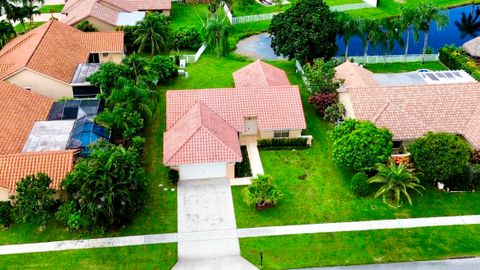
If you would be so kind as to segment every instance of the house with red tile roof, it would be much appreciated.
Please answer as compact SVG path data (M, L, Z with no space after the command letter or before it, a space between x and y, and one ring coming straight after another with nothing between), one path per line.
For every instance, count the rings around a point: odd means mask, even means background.
M171 0L68 0L63 8L62 13L66 16L62 18L62 22L72 26L76 26L83 21L88 21L98 30L102 32L110 31L114 31L117 26L133 25L138 21L142 20L145 15L145 11L150 11L161 12L166 15L170 15L171 7Z
M363 70L363 68L350 63L347 68L339 66L340 72L337 71L337 77L345 80L344 86L339 89L339 101L345 106L347 118L354 118L360 120L368 120L380 127L388 128L392 133L397 146L405 145L429 132L446 132L463 136L475 149L480 149L480 83L473 82L457 83L430 83L406 85L380 85L374 82L369 71Z
M248 139L252 140L282 138L299 138L306 125L300 94L298 86L290 85L284 72L262 62L255 62L234 74L236 88L227 88L167 91L166 96L167 130L164 134L164 148L163 163L167 166L178 169L181 180L221 177L234 178L234 164L242 160L240 146ZM255 83L251 76L258 76L259 81Z
M0 52L0 80L9 82L55 100L64 97L77 97L94 96L98 91L85 82L74 82L75 74L84 72L84 65L89 65L98 68L101 63L109 61L118 62L122 61L124 50L124 39L123 32L99 33L101 32L87 33L83 32L56 20L52 20L39 27L13 39ZM95 71L94 67L90 72Z
M8 200L9 195L13 194L16 189L16 184L25 176L41 172L45 173L50 176L53 182L51 187L59 189L59 184L72 169L77 152L75 149L67 150L63 149L55 151L25 152L24 146L29 137L33 126L40 121L46 121L53 104L53 100L6 82L0 81L0 200ZM49 138L53 139L54 135Z

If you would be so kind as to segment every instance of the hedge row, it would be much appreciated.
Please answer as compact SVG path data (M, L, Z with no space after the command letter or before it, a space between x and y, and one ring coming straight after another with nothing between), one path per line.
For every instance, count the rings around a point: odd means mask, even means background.
M475 59L466 54L462 49L454 46L446 46L439 50L439 56L440 60L444 65L450 69L455 70L464 70L477 80L480 81L480 69L476 63Z
M246 146L241 146L242 160L243 161L235 163L235 176L236 178L241 177L248 177L252 176L251 169Z
M260 140L257 142L258 148L266 150L278 150L285 149L300 148L304 148L308 147L307 144L307 138L276 138L274 139L264 139Z

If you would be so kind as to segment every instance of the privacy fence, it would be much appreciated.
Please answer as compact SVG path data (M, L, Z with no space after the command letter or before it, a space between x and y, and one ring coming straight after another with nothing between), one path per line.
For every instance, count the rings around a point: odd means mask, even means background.
M389 63L412 62L418 62L422 60L422 54L410 54L406 55L386 55L388 56L382 55L373 55L365 57L363 56L349 56L347 60L357 63L366 64ZM425 61L430 62L435 61L439 61L439 54L425 54ZM335 60L341 62L345 61L345 57L335 57Z
M203 53L206 49L206 44L203 44L196 53L197 54L191 55L182 55L181 54L180 59L185 59L186 63L194 63L198 61Z

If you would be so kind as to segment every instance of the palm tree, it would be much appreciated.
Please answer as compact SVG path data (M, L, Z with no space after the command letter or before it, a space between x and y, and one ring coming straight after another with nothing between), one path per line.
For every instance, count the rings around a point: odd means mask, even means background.
M479 22L480 14L480 7L476 7L475 1L473 1L472 7L472 11L466 15L466 13L462 11L462 17L460 21L455 21L455 24L461 33L461 38L463 39L467 34L473 37L477 37L479 30L480 32L480 20Z
M146 50L146 49L150 49L150 54L152 55L168 51L170 47L172 40L172 35L167 18L163 14L152 12L154 13L148 13L146 17L142 21L138 22L134 34L137 37L133 43L134 45L139 46L138 52L142 52Z
M216 50L217 54L217 57L228 55L230 50L229 45L228 38L231 27L227 22L225 16L221 18L217 13L207 16L207 21L204 25L205 42L212 51Z
M16 33L14 28L12 24L8 22L2 20L1 22L0 20L0 49L4 47L8 42L16 36Z
M413 190L421 194L420 190L425 189L420 183L418 178L402 164L396 165L391 159L389 166L382 164L378 164L377 167L378 173L373 177L368 180L368 184L377 183L382 185L376 193L375 198L383 195L383 201L387 204L394 207L399 207L401 202L401 195L403 194L408 201L410 205L413 203L409 194L409 190ZM393 205L391 205L385 200L388 195Z
M401 20L396 17L388 17L381 20L381 25L383 29L383 36L384 40L382 41L384 56L384 63L386 63L386 57L393 49L397 42L402 48L404 46L404 42L401 34L402 32L400 28L402 27Z
M380 28L380 24L378 20L369 18L362 18L358 23L359 31L361 40L364 47L364 56L365 60L364 61L366 65L368 62L368 49L371 44L374 48L378 43L378 42L382 41L382 37L383 33Z
M406 35L404 58L404 62L406 62L407 55L408 55L410 39L411 30L413 30L414 38L414 42L418 41L419 36L418 31L418 27L415 26L418 24L418 19L416 15L416 10L415 8L407 7L403 7L401 11L401 16L400 16L405 32L406 30Z
M431 23L435 22L439 31L448 25L449 19L447 15L445 10L441 9L430 1L424 1L419 4L416 11L419 21L419 30L424 33L424 41L422 53L422 63L424 63L426 54L429 34Z
M29 19L30 23L30 29L33 23L33 16L35 15L39 15L40 13L38 6L32 5L26 5L22 7L22 11L25 16Z
M343 40L345 47L345 61L348 61L348 56L350 39L357 34L358 30L358 19L357 19L346 13L342 12L339 12L336 17L337 21L337 25L339 26L339 34L343 39Z
M258 174L257 178L252 179L252 184L248 186L242 190L242 194L245 202L249 205L256 205L257 210L264 209L273 206L281 199L283 195L275 186L272 182L272 180L269 176L259 175Z

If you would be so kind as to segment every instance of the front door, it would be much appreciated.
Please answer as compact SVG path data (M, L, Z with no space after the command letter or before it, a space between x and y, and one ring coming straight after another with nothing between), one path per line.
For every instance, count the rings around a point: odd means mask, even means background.
M245 120L245 127L246 129L245 134L250 135L256 135L257 133L257 118L255 117L246 117Z

